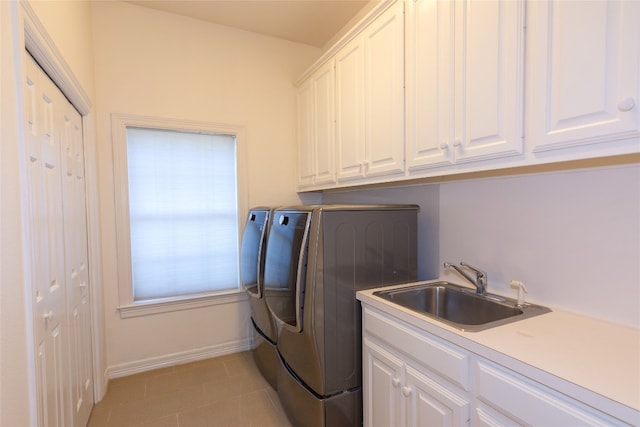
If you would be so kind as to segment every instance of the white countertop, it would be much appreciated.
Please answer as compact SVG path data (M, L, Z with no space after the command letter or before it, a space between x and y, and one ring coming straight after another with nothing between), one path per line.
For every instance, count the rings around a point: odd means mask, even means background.
M501 364L597 408L624 415L624 419L640 421L640 330L566 312L554 310L550 313L477 332L464 332L431 318L392 303L373 295L379 288L358 292L357 298L365 304L389 314L417 327ZM416 285L412 283L384 288L388 289Z

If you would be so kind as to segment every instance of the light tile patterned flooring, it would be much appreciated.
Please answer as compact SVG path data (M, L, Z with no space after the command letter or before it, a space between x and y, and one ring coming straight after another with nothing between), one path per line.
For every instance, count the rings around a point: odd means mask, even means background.
M245 427L291 427L281 407L276 393L262 377L253 360L251 352L243 352L235 354L147 372L111 380L105 398L93 408L88 427L210 427L222 426Z

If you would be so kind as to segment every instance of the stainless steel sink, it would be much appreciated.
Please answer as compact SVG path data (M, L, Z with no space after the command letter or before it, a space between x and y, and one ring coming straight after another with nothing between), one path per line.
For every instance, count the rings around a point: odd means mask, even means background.
M516 300L495 295L478 295L474 289L470 289L447 282L435 282L396 289L377 291L375 295L399 305L433 318L465 331L478 331L528 318L552 311L546 307L529 304L518 306Z

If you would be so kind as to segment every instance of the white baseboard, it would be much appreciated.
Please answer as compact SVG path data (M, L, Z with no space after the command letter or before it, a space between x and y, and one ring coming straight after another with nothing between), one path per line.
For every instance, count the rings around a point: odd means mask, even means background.
M161 368L178 365L239 352L252 350L252 337L237 341L225 343L213 346L155 357L111 366L107 368L107 378L112 379L122 377Z

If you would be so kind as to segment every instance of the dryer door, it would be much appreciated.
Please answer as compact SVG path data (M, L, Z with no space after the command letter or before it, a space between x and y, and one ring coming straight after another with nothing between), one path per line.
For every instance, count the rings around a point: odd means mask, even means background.
M308 241L308 231L312 212L288 211L275 211L267 245L264 281L265 298L271 311L284 327L297 332L301 330L306 271L306 261Z
M242 240L241 255L241 280L244 287L247 291L249 295L258 299L262 297L262 284L264 264L264 252L266 245L270 210L256 210L250 211L245 227Z

